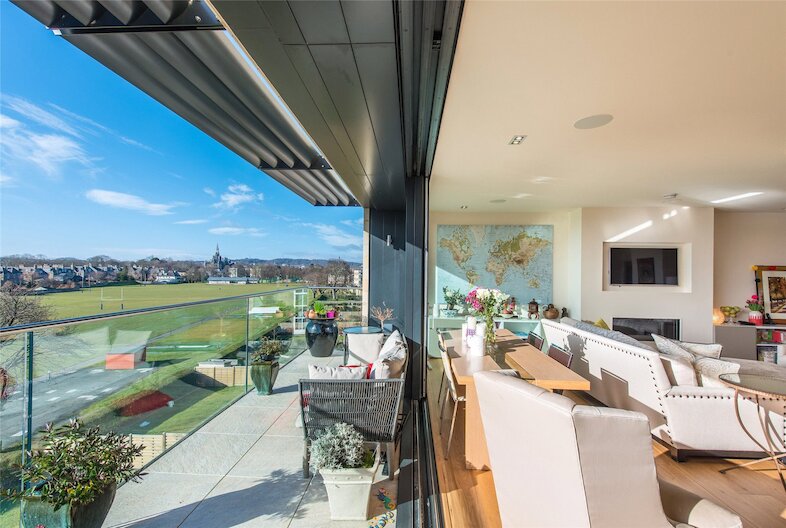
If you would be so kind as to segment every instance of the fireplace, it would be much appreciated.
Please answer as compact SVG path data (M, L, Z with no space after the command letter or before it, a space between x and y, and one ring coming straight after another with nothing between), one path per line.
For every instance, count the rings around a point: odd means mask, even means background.
M614 317L612 323L613 330L619 331L641 341L652 341L651 334L656 334L673 339L680 339L680 319L634 318L618 318Z

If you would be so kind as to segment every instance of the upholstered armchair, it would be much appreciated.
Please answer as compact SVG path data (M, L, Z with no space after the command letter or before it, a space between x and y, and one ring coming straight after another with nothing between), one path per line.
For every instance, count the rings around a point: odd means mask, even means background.
M649 424L645 415L634 411L578 405L567 397L549 392L519 379L494 372L480 372L475 375L475 382L503 526L521 528L574 527L605 527L668 528L674 526L704 528L739 528L743 525L737 515L709 501L668 483L659 481L656 475Z

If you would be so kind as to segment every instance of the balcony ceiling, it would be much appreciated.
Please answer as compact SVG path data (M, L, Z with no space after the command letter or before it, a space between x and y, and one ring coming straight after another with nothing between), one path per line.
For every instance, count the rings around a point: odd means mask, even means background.
M220 0L212 2L213 7L246 51L268 78L323 151L330 162L364 205L399 207L403 203L404 185L404 163L399 98L393 5L390 1L364 3L329 1L268 1ZM373 201L375 190L379 195Z
M662 196L678 192L677 204L711 206L710 201L755 191L763 195L717 205L728 210L783 211L786 206L786 2L467 2L464 10L431 179L431 210L451 211L468 204L470 211L535 211L581 207L667 205ZM614 120L601 128L579 130L573 127L576 120L598 114L612 114ZM514 135L527 135L521 145L508 145Z

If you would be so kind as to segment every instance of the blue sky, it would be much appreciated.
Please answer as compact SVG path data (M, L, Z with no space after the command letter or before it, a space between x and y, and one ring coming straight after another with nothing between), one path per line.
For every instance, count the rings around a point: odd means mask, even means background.
M224 254L232 258L254 257L339 258L361 261L362 209L347 207L314 207L297 196L73 46L53 34L8 1L0 0L0 231L0 255L23 253L80 257L104 254L125 260L151 256L202 259L209 258L218 242Z

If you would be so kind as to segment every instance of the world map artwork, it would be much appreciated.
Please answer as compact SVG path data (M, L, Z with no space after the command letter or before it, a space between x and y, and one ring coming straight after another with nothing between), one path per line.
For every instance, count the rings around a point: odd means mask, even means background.
M499 289L505 293L514 296L519 304L524 304L534 297L540 304L552 302L553 238L553 225L437 225L436 247L436 280L437 302L444 303L442 288L446 286L466 293L476 286Z

